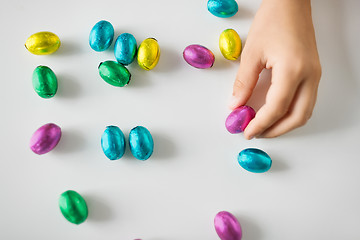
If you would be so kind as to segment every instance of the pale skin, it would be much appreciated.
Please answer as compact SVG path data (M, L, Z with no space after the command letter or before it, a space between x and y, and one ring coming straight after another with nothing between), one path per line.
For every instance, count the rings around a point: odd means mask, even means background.
M258 81L259 75L264 68L272 70L271 84L265 98L265 104L257 111L256 116L245 129L244 134L245 139L260 138L271 138L279 136L305 124L311 116L315 105L318 87L321 75L321 68L316 43L311 13L311 0L263 0L250 29L241 57L240 64L233 88L233 93L230 103L230 108L234 109L247 103Z

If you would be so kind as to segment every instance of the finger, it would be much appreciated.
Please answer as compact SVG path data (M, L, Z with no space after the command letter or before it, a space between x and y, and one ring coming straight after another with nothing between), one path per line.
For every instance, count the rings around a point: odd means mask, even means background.
M249 124L244 131L244 135L246 139L250 139L257 136L262 134L266 130L272 126L272 125L286 114L293 99L297 88L300 82L294 76L290 71L279 71L278 68L273 68L272 75L272 82L267 94L265 104L260 108L255 117Z
M233 87L233 93L229 105L229 109L234 109L240 106L245 104L250 97L254 88L255 87L259 77L259 75L264 67L261 61L261 57L255 54L248 57L248 54L246 53L246 49L244 49L242 57L241 56L241 61Z
M310 81L300 86L298 90L290 107L289 111L286 115L267 130L259 137L270 138L276 137L284 134L294 129L304 125L310 118L314 108L316 102L317 94L317 87L314 87L313 81Z

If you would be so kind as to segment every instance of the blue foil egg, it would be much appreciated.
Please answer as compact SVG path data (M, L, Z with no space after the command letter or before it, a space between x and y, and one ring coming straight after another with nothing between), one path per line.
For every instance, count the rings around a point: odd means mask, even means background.
M107 21L103 20L102 20L95 24L90 33L89 38L89 44L92 49L98 52L104 51L105 50L109 48L113 40L114 36L114 29L111 23Z
M135 38L132 34L128 33L124 33L120 35L117 37L114 48L114 53L116 60L120 63L124 65L128 65L133 62L136 56L137 50L137 43Z
M259 149L253 148L248 148L241 151L238 156L238 162L242 168L243 167L246 170L255 173L262 173L267 171L271 168L272 162L272 161L269 155L263 151Z
M125 137L122 131L116 126L107 126L101 138L101 146L103 151L107 158L111 160L115 160L119 159L124 155L125 151Z
M152 136L149 131L145 127L139 126L137 126L130 131L129 136L129 143L130 149L134 157L140 160L146 160L152 155L154 147L154 144Z
M231 17L231 16L235 15L238 11L238 5L236 1L234 0L209 0L207 4L207 5L209 12L218 17L225 18Z

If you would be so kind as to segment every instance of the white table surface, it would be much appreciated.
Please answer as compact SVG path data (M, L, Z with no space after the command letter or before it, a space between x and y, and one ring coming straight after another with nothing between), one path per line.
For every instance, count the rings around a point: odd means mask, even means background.
M261 0L238 0L240 11L230 19L219 19L207 11L206 0L171 1L167 0L110 1L30 1L20 0L4 2L0 8L1 39L0 50L1 71L0 180L0 239L100 239L189 240L218 239L213 226L213 218L218 211L226 210L232 212L242 224L244 240L360 239L360 173L359 142L360 124L359 98L360 14L360 1L313 0L313 14L323 71L317 103L313 116L306 126L276 139L246 141L242 135L231 135L225 130L224 121L228 114L227 104L239 62L225 61L218 48L218 38L223 29L235 28L244 40ZM118 88L108 85L99 77L97 67L101 61L114 59L112 49L102 53L95 52L88 46L88 36L93 24L102 19L111 21L117 34L131 32L139 42L148 37L156 37L162 50L159 63L153 71L143 71L134 62L129 68L133 76L129 86ZM100 148L100 137L107 125L117 125L128 135L130 129L138 125L146 126L154 136L155 152L149 160L144 162L134 159L128 148L124 157L117 161L109 161ZM88 203L89 216L86 222L80 225L71 224L64 219L58 207L59 194L70 189L78 191ZM29 149L29 141L33 132L42 125L52 121L62 127L63 135L58 146L50 153L38 156ZM269 172L262 174L248 173L237 164L237 154L246 147L256 147L265 150L273 159L273 166ZM53 99L43 100L32 90L31 75L37 65L47 65L57 74L59 85L58 93ZM31 34L45 30L57 33L63 44L56 54L46 56L34 56L24 48L25 41ZM194 43L202 44L212 50L217 57L213 69L201 70L190 67L182 58L183 48ZM269 77L266 73L250 103L257 109L261 104Z

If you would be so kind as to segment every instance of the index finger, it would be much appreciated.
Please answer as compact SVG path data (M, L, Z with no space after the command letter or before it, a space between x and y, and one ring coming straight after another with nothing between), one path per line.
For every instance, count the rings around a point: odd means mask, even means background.
M244 131L244 135L246 139L252 139L252 138L260 135L286 114L293 99L300 82L290 71L279 71L279 68L275 69L275 67L272 72L272 82L267 93L266 98L265 104L260 108L255 117L249 124Z

